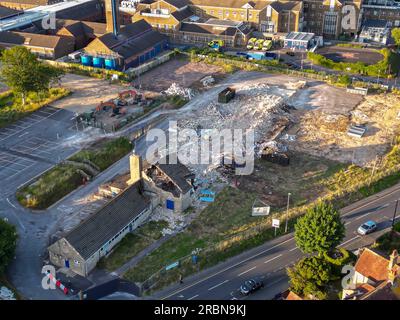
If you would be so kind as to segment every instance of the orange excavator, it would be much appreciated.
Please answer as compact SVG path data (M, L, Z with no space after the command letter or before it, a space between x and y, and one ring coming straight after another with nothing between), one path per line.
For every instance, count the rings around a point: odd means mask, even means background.
M117 107L116 104L114 102L110 101L105 101L107 102L100 102L100 104L96 107L96 111L102 111L107 109L108 108L112 108L113 112Z
M129 105L140 102L142 97L141 96L141 95L136 92L138 91L132 90L127 90L119 93L118 98L119 96L120 105L126 106L124 105Z

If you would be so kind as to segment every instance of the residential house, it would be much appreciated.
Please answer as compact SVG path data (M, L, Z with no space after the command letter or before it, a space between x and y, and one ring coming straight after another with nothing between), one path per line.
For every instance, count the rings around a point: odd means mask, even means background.
M384 291L393 290L393 294L398 289L400 272L400 263L397 250L393 251L389 258L388 258L370 249L366 248L361 250L357 261L354 268L354 274L351 280L350 288L343 290L342 299L348 300L353 299L359 300L366 299L375 295L375 298L379 296L378 291L382 294Z
M21 10L27 9L39 6L55 4L55 3L62 2L62 0L0 0L0 5L3 6L14 9Z
M66 268L82 276L86 276L93 270L100 259L110 253L115 246L120 242L125 235L135 229L148 218L151 212L151 207L149 199L144 195L142 181L137 181L125 190L63 237L48 247L50 262L56 266Z

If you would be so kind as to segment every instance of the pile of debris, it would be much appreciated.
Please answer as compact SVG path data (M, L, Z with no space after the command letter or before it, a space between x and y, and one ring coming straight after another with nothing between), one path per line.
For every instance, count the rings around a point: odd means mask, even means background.
M295 90L289 90L265 84L250 84L236 89L236 97L226 104L221 104L216 102L212 102L205 107L194 110L194 114L189 114L187 118L183 119L178 122L178 126L182 128L189 128L197 130L198 128L223 130L224 129L253 129L255 133L255 141L259 141L276 130L286 126L291 122L291 116L286 107L285 101L295 93ZM275 126L279 121L279 127Z
M189 100L193 98L194 97L194 93L192 89L188 88L184 88L180 86L176 82L172 83L170 87L166 90L163 92L168 96L180 96L184 98Z

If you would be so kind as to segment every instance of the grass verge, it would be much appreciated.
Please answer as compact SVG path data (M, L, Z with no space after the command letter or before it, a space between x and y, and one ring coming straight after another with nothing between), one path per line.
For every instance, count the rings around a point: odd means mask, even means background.
M81 151L70 158L69 160L78 162L76 165L61 163L43 174L33 183L18 190L16 195L18 200L23 206L35 209L45 209L59 200L85 182L83 172L88 175L91 175L85 171L85 166L83 162L85 159L90 161L102 171L131 151L132 147L130 141L124 137L111 140L105 140L98 144L92 146L87 149ZM82 161L82 165L78 164Z

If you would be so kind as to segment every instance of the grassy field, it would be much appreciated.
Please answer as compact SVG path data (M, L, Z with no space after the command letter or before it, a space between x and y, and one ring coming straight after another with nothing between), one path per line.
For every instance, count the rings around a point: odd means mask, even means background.
M98 265L99 268L105 269L111 272L116 270L135 256L151 244L162 237L161 231L169 225L166 221L149 221L139 228L133 233L127 234L108 257L101 259Z
M59 164L45 173L37 180L31 184L19 190L16 195L18 200L23 206L35 209L45 209L56 202L69 193L74 190L84 182L81 171L85 172L84 165ZM130 141L124 137L111 140L105 140L86 149L81 151L70 158L71 161L81 162L85 159L89 160L94 164L102 171L131 151L132 147Z
M37 110L45 105L49 104L54 101L66 96L70 93L69 90L62 88L51 88L48 92L36 93L29 93L26 102L24 106L22 103L21 97L16 96L10 91L5 92L0 95L0 128L10 124L24 117Z

